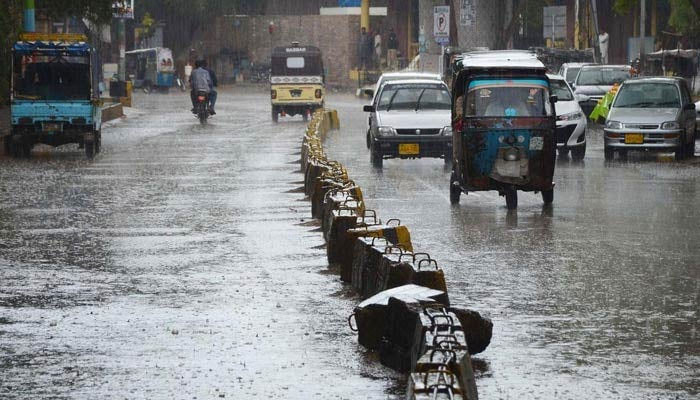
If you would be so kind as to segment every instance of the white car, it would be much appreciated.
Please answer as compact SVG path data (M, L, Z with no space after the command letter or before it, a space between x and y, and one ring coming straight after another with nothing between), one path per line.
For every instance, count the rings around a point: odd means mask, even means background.
M365 95L372 98L372 100L370 104L376 106L377 94L384 83L400 80L415 79L442 81L441 74L410 71L403 72L391 72L382 74L375 85L374 89L365 89ZM368 125L366 133L366 143L368 150L370 147L371 117L368 121Z
M556 114L557 118L556 125L557 146L560 156L567 156L569 151L571 151L572 160L581 160L585 157L586 147L586 139L587 119L582 110L570 86L562 76L556 75L548 75L550 82L551 94L557 96L558 100L555 106Z
M452 160L451 96L446 84L442 81L413 79L392 81L383 84L379 90L376 103L364 106L364 111L370 113L371 127L368 134L370 144L371 162L374 167L381 168L384 159L393 158L407 159L428 157L443 158L448 165Z

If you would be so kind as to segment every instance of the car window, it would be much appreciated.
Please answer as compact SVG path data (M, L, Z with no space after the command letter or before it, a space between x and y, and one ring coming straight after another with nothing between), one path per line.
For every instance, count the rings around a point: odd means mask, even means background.
M465 116L470 117L538 117L551 115L551 109L548 99L547 83L543 80L523 79L504 80L496 79L492 80L477 80L470 82L467 94Z
M559 101L570 101L574 100L573 94L564 80L550 80L550 87L552 95L556 95Z
M621 87L614 101L613 107L622 108L680 108L680 99L679 92L675 84L671 83L646 82L644 83L638 83L626 84Z
M385 86L382 92L378 103L377 110L389 111L394 110L419 110L434 109L451 110L451 96L445 87L440 85L423 85L407 84L405 85L395 85Z
M601 68L582 68L580 71L576 79L576 86L592 86L599 85L610 86L616 83L620 84L631 76L629 69Z
M566 73L565 78L567 82L574 82L578 73L579 72L581 68L579 67L571 67L566 70Z

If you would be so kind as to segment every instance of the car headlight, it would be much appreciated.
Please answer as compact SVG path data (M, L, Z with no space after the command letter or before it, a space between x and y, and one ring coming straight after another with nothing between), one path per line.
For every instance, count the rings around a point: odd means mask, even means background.
M613 121L611 120L606 122L606 128L611 129L622 129L622 123L617 121Z
M378 127L378 132L379 136L394 136L397 134L394 128L385 126L382 126Z
M452 127L450 126L445 126L441 131L441 135L446 136L452 136Z
M676 121L667 121L669 122L665 122L661 125L661 129L666 130L673 130L680 129L680 124Z
M575 111L577 112L574 112L557 116L557 120L564 121L578 120L582 118L583 118L583 113L579 111Z

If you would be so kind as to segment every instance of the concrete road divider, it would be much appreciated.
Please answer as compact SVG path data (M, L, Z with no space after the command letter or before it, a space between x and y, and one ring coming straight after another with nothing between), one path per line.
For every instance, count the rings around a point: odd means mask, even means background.
M378 350L381 342L385 336L387 321L387 310L389 299L393 297L399 298L408 303L434 302L434 296L440 296L442 292L410 284L382 292L365 300L358 305L349 319L350 326L352 330L358 332L358 340L360 344L369 349ZM355 326L352 325L354 320Z
M382 363L398 371L411 372L408 381L407 398L411 400L463 399L476 400L478 396L471 361L471 355L484 351L491 341L493 322L474 311L451 307L444 272L429 254L414 251L409 230L399 220L391 219L382 224L375 211L366 209L362 191L349 177L344 167L336 161L329 160L324 151L323 142L329 131L340 128L338 113L333 110L317 110L307 127L301 146L300 168L304 175L304 191L311 201L312 217L321 220L321 228L327 243L328 264L340 264L340 279L350 284L365 300L358 305L349 319L351 329L358 332L358 342L369 349L378 351Z
M102 106L102 121L103 123L117 119L124 116L123 107L122 103L114 103L112 104L106 104Z

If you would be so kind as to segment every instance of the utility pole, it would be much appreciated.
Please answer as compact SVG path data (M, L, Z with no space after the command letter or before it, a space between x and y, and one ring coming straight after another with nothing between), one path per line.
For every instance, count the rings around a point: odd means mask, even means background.
M119 55L118 72L118 76L120 81L126 81L125 60L125 18L118 18L117 33L119 46Z
M640 69L640 73L643 69L644 61L645 47L644 49L646 30L645 32L646 24L646 0L640 0L640 30L639 51Z
M35 0L25 0L24 17L24 32L35 32L36 28L35 25Z

